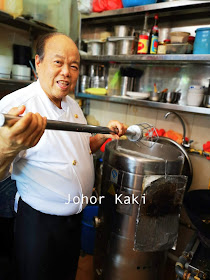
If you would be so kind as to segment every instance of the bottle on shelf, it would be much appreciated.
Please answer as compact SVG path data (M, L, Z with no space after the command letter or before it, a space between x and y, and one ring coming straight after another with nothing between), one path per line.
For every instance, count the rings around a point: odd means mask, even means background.
M143 29L141 32L140 31L138 45L137 54L146 54L148 53L149 41L149 36L148 21L149 13L146 13L145 15Z
M155 20L155 22L152 28L150 38L151 43L150 44L150 49L149 53L152 54L157 54L158 42L158 14L156 14L154 18Z

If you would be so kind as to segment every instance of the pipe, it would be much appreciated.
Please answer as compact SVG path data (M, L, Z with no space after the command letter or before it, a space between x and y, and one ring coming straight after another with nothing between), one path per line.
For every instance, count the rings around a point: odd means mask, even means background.
M106 134L113 133L117 134L117 131L113 131L108 128L109 127L96 126L83 124L77 123L68 122L52 120L47 120L46 130L47 129L54 130L73 131L80 132L97 133ZM19 116L15 116L7 114L0 114L0 127L6 124L10 120L17 120L17 121L23 117Z
M195 280L199 280L198 276L192 276L188 271L184 269L185 267L185 265L190 258L191 260L190 252L194 246L195 242L197 238L197 232L195 232L192 237L190 241L187 245L181 256L178 259L175 265L175 271L178 278L179 279Z
M179 114L173 111L171 112L167 112L164 117L165 119L171 114L175 114L177 116L181 123L182 124L183 132L182 144L184 147L188 147L188 144L185 139L186 133L186 129L185 124L183 120Z
M115 134L119 133L117 127L114 131L106 127L89 125L77 123L60 121L54 120L47 120L47 122L46 129L55 130L69 131L80 132L96 133L105 134ZM137 141L141 140L143 136L143 132L140 126L141 125L133 125L129 127L128 128L125 134L131 142L132 141ZM19 116L15 116L7 114L1 114L0 112L0 127L3 126L9 122L7 121L13 120L17 120L17 121L23 117Z

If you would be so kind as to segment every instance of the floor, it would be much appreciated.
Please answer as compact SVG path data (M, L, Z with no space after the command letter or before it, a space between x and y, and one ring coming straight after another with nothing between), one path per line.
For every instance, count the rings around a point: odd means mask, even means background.
M94 279L93 268L93 256L91 255L81 255L79 259L77 274L76 280L92 280Z

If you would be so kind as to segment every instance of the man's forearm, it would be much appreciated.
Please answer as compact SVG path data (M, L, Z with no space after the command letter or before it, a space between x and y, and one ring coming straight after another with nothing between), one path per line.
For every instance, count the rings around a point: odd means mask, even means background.
M90 146L92 153L96 152L105 142L108 139L105 135L101 134L97 134L97 135L90 137Z
M15 157L16 156L12 156L6 157L2 154L0 154L0 181L2 181L7 175L9 171L11 164L13 161Z

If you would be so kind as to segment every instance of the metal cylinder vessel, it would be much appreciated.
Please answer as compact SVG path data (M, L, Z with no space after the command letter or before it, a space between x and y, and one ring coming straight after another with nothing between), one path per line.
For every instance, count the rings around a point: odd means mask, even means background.
M95 267L97 271L103 271L102 275L100 279L109 280L125 280L129 279L138 280L158 280L162 278L163 268L166 253L165 246L162 251L154 251L150 248L147 253L148 246L145 241L145 251L144 248L144 242L141 250L137 250L139 244L137 239L138 231L137 225L142 202L145 178L149 179L157 175L161 177L171 175L178 178L182 171L183 163L183 155L179 150L169 145L142 141L137 143L126 140L121 140L117 141L112 141L106 145L104 157L102 183L101 187L102 191L101 195L104 196L99 207L99 216L101 223L97 231L95 262ZM137 197L137 201L131 201L132 196Z

